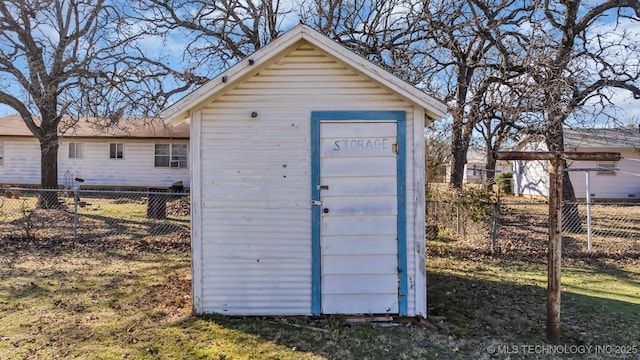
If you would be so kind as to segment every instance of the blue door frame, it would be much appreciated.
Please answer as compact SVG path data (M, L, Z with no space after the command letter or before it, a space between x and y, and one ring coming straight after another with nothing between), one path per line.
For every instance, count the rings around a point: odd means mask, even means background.
M396 121L398 150L397 165L397 206L398 210L397 227L397 244L399 283L398 298L398 310L400 316L407 316L408 277L407 270L406 225L406 113L402 111L316 111L311 113L311 163L312 167L311 200L320 200L320 123L324 120L338 121L343 120L347 121L368 120L376 121L389 120ZM322 279L321 258L321 206L312 206L312 315L321 315L322 305L321 283Z

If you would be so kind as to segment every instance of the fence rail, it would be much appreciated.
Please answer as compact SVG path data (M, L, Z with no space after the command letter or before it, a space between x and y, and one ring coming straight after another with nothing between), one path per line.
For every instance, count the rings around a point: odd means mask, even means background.
M146 191L85 190L80 189L64 190L17 188L0 188L0 238L29 239L49 239L72 240L76 243L87 243L99 241L119 242L122 246L159 243L172 243L188 246L190 223L190 193L172 192L168 189L153 188ZM45 194L48 199L57 198L55 205L44 208L39 202Z

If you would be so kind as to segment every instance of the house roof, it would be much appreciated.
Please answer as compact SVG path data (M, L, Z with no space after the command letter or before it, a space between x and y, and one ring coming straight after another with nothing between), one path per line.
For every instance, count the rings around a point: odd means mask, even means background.
M565 128L563 132L565 149L630 149L640 149L640 129L636 128L601 128L579 129L569 129ZM513 149L523 149L528 144L539 142L545 143L543 135L534 135L524 138Z
M636 128L598 128L596 129L565 129L564 134L565 148L640 148L640 129Z
M300 24L282 35L267 45L225 71L181 99L165 110L160 116L168 123L178 123L188 121L192 109L200 107L209 102L227 88L258 71L258 69L265 66L283 52L301 42L305 41L376 81L380 83L407 100L425 109L426 115L433 119L440 119L446 116L446 105L428 95L414 86L400 79L364 58L350 51L341 45L322 34L305 25Z
M75 121L70 118L65 118L61 122L59 135L63 137L86 138L132 138L165 139L169 138L174 139L189 139L189 128L188 124L180 124L176 126L167 125L161 120L157 118L140 119L128 118L121 119L116 125L112 125L107 127L98 125L92 119ZM33 137L33 135L27 127L21 117L17 115L0 117L0 136L25 137Z

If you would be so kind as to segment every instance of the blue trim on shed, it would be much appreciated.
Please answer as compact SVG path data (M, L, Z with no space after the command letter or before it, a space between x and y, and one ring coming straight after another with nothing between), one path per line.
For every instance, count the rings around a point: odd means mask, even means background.
M406 128L405 113L402 111L402 120L398 119L397 126L398 151L397 168L397 198L398 216L397 223L398 229L398 244L397 242L398 252L399 292L399 315L406 316L408 312L408 283L407 260L406 231Z
M312 315L320 315L321 311L321 246L320 242L321 230L321 206L317 206L311 205L312 219ZM311 196L311 200L320 200L320 191L318 187L320 184L320 123L321 117L316 117L316 113L312 111L311 122L311 165L312 169Z
M398 156L397 161L397 205L398 209L397 228L398 243L397 241L399 283L398 301L399 315L406 316L408 312L408 284L407 261L406 230L406 113L402 111L314 111L311 115L311 169L311 200L320 200L320 148L320 124L322 120L395 120L397 125ZM311 205L312 219L312 315L320 315L322 310L321 297L321 224L321 206Z

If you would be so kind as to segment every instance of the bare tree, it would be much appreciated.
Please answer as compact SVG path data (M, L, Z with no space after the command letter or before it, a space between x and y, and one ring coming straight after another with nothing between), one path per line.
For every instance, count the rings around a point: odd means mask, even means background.
M312 0L312 6L303 11L307 16L305 21L372 61L382 66L402 79L426 89L431 94L444 97L450 105L453 123L451 136L446 137L451 143L448 158L452 159L452 175L450 181L456 187L462 187L467 150L472 140L475 126L486 118L487 100L486 91L502 80L494 75L502 70L500 52L496 50L496 44L504 40L509 33L499 27L512 27L525 21L530 8L516 7L513 1L502 2L466 1L459 3L412 1L385 1L367 0L351 1L329 0Z
M224 0L218 1L198 0L192 1L170 0L140 0L136 4L134 11L144 33L168 39L178 35L185 44L185 50L181 60L192 73L198 72L200 75L191 83L197 83L204 78L213 76L254 52L278 37L282 32L282 23L285 17L292 10L285 7L280 0ZM171 72L172 64L165 64L166 71Z
M462 187L465 165L467 161L467 153L476 125L483 120L484 116L479 110L486 98L483 93L492 84L498 81L494 74L501 74L504 67L504 57L502 49L509 40L520 37L515 29L528 20L530 8L527 4L522 5L519 1L466 0L461 2L432 2L425 6L424 26L437 46L426 53L432 65L432 71L427 85L434 87L444 93L444 97L449 106L453 124L451 152L452 156L452 172L450 182L454 188Z
M396 0L307 0L300 3L298 15L301 20L407 81L424 88L430 93L448 101L453 124L451 152L453 160L452 186L461 188L468 147L479 124L489 121L486 136L494 140L503 132L507 135L517 121L537 113L541 122L536 125L524 124L529 128L544 128L553 149L557 149L562 125L569 115L573 116L597 95L606 100L605 88L616 87L632 90L630 84L637 83L637 76L628 65L632 65L637 45L627 41L623 46L628 61L624 70L615 64L604 64L615 42L602 36L594 38L589 29L600 16L614 9L632 8L638 4L630 0L610 0L607 4L588 7L578 2L495 0L466 0L459 2ZM199 68L203 79L226 68L274 39L290 25L294 3L288 9L275 0L232 0L216 1L143 0L138 12L139 19L147 24L144 32L167 38L176 33L185 34L188 41L184 58L194 74ZM513 89L512 94L527 94L527 101L515 101L515 96L505 98L510 104L496 106L496 89ZM637 14L628 11L618 13L618 19L637 21ZM588 84L593 74L601 74L604 82ZM580 64L590 66L591 71L580 71ZM576 58L566 62L562 56ZM577 88L581 93L571 94ZM561 21L564 15L569 21Z
M425 177L427 186L432 183L445 181L446 167L450 162L450 128L444 124L440 126L436 126L436 124L430 124L425 130Z
M339 42L346 47L385 69L406 82L423 87L429 73L431 64L425 60L428 48L434 48L427 31L422 22L424 15L424 2L417 0L357 0L353 1L333 0L311 0L304 3L299 14L301 21ZM431 94L434 94L429 87L424 89Z
M499 150L505 145L512 144L523 136L522 131L526 132L527 116L533 111L537 111L535 97L530 92L530 88L523 86L519 81L523 76L506 71L495 76L485 76L482 85L476 93L476 97L480 95L484 99L472 101L473 107L471 111L481 120L475 125L475 130L480 136L484 144L487 177L484 186L490 191L495 182L496 168L495 152Z
M39 141L41 152L41 187L46 188L58 188L58 171L57 158L60 134L73 127L80 117L95 116L110 122L117 122L125 112L132 113L136 108L148 110L146 99L166 101L166 97L159 93L162 89L158 80L158 73L148 70L154 63L146 61L136 42L143 36L121 15L125 12L117 7L117 1L59 0L17 0L0 2L0 78L4 86L0 90L0 102L14 109L22 118L28 128ZM44 193L39 204L44 207L56 207L58 202L56 193Z
M611 100L612 89L632 92L635 99L640 99L640 68L638 64L640 48L636 33L629 33L624 25L637 25L640 20L640 3L636 0L611 0L599 3L578 0L566 1L545 0L537 3L527 32L523 32L527 39L510 49L509 67L524 74L528 80L522 84L536 91L540 124L536 126L545 137L548 148L552 151L564 151L563 129L567 122L584 119L592 123L599 112L593 110L595 105L602 108L614 105ZM564 200L576 201L569 175L565 174L563 184Z
M476 129L480 134L484 142L486 179L483 186L488 190L492 191L493 185L495 184L496 166L495 152L500 150L502 146L510 140L514 140L519 138L518 130L522 128L512 122L504 120L501 115L494 112L489 116L484 117L482 121L476 125Z

